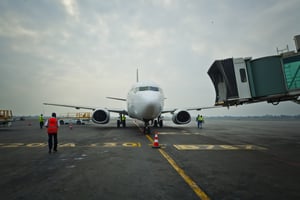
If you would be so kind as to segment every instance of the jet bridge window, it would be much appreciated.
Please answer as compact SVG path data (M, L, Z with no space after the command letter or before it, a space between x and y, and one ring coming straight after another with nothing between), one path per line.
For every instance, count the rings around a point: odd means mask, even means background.
M144 87L139 87L139 91L159 91L159 88L158 87L148 86L142 86Z
M247 82L246 72L245 69L241 68L243 69L238 70L240 71L241 82Z

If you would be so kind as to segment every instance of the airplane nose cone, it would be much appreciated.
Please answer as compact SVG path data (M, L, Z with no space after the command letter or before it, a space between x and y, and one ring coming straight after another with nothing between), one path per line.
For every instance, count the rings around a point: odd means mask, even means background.
M144 119L152 119L156 118L159 113L159 109L157 105L153 104L147 104L149 105L145 105L144 110Z
M150 103L151 104L146 105L145 108L145 112L150 114L151 116L156 110L156 106L155 105Z
M146 119L153 119L157 117L160 113L161 109L160 101L159 98L153 97L153 96L150 98L144 99L144 103L145 101L143 108L144 106L143 113L143 118Z

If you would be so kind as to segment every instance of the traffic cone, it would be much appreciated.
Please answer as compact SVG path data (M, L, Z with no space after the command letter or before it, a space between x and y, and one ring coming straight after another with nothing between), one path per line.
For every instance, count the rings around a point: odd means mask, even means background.
M158 134L155 134L154 140L152 148L160 148L159 142L158 139Z

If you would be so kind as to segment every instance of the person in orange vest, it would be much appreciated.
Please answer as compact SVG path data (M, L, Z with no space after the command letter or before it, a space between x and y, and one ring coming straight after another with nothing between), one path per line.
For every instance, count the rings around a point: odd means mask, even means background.
M57 143L58 145L57 135L59 126L59 122L56 117L56 113L52 113L52 117L50 118L46 121L44 126L47 127L48 138L48 142L49 152L47 153L51 154L52 150L53 142L54 139L54 149L53 147L54 152L57 152Z

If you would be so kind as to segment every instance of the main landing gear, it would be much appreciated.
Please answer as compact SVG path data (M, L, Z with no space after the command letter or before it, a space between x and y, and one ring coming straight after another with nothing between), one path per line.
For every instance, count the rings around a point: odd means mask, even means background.
M161 116L158 117L158 118L153 121L153 126L156 127L163 127L163 120Z

